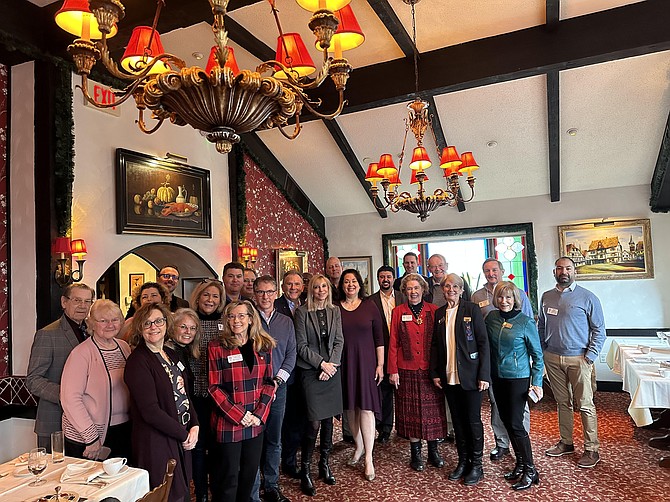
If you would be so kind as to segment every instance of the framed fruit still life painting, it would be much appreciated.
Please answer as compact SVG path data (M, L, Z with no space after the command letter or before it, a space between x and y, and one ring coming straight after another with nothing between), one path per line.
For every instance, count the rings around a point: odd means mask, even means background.
M116 155L117 234L133 233L158 235L211 237L210 174L208 170L191 166L169 159L159 158L118 148Z

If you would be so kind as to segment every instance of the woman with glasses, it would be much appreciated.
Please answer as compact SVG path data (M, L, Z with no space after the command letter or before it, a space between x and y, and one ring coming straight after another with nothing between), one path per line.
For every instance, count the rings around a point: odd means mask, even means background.
M132 329L132 338L137 347L128 358L125 371L125 380L131 395L132 438L134 463L149 472L151 490L163 482L168 459L177 460L169 501L180 502L190 500L191 458L190 454L197 441L199 429L197 415L193 412L190 401L188 376L183 363L178 358L176 352L163 344L173 327L172 315L167 306L160 304L148 304L139 309L133 318Z
M330 280L320 274L315 274L310 281L308 287L307 303L296 310L294 319L298 357L296 364L301 370L301 381L306 400L308 422L302 442L302 455L301 490L305 495L314 496L316 492L311 476L310 469L317 436L320 428L320 447L319 477L329 484L336 484L328 461L332 445L333 417L342 414L342 388L339 367L341 363L344 341L340 309L332 304L332 288Z
M224 323L222 316L226 296L223 285L220 281L212 279L205 279L193 290L190 300L191 307L196 313L199 319L201 328L201 335L198 346L199 352L199 357L191 357L190 361L193 374L193 404L199 420L203 427L200 433L198 442L192 454L193 464L195 493L197 502L208 502L208 475L210 471L207 454L211 441L209 424L211 413L211 401L208 391L207 352L210 341L218 338L224 329Z
M197 360L200 356L200 346L201 330L200 321L196 312L189 308L180 308L173 314L174 324L173 332L169 333L170 339L166 341L166 345L174 350L186 369L190 385L191 395L193 390L193 374L191 360Z
M215 474L211 481L212 499L216 502L249 502L262 452L264 423L270 411L276 388L272 370L271 355L276 341L263 330L258 313L248 300L230 302L224 312L224 329L220 337L209 344L208 350L209 372L209 392L214 402L211 420L214 438L210 447L210 458Z
M61 377L60 398L64 411L62 419L66 454L73 457L97 459L103 445L111 449L111 456L130 457L129 392L123 380L123 375L130 349L127 343L115 338L122 324L123 318L120 307L110 300L98 300L92 305L88 319L88 330L90 337L73 349L67 360Z

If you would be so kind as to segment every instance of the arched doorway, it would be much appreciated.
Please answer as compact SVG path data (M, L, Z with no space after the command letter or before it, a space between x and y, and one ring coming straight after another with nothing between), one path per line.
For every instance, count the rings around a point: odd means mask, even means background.
M216 271L199 255L189 248L182 245L168 242L158 242L141 245L127 252L112 263L96 283L97 298L107 298L119 304L124 314L130 304L130 297L133 287L148 281L155 281L157 272L166 265L175 265L180 271L180 282L176 289L175 294L188 300L193 287L204 278L218 278Z

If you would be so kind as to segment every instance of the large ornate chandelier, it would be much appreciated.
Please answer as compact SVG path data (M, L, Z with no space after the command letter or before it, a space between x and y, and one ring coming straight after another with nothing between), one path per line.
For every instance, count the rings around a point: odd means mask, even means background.
M422 221L426 220L430 212L442 206L455 206L461 203L470 202L474 197L475 178L471 173L479 168L474 159L472 152L465 152L461 157L454 146L446 146L441 152L437 150L446 181L446 189L436 189L432 195L427 195L423 184L429 179L424 171L432 165L423 141L426 129L430 128L434 135L431 118L428 109L429 103L419 98L418 67L418 51L416 44L415 4L421 0L402 0L411 6L414 51L415 99L407 105L409 115L405 120L405 135L397 169L394 163L392 155L387 153L381 155L379 162L369 164L365 179L371 183L370 191L376 207L379 192L378 181L384 189L382 206L378 209L390 209L393 213L402 210L416 214ZM410 131L414 134L417 145L414 149L410 164L411 174L410 184L418 185L417 193L414 197L407 191L399 193L398 188L401 184L400 173L404 159L407 136ZM462 195L458 177L467 174L467 183L470 189L470 195L466 200Z
M293 45L294 36L282 32L274 0L269 0L279 32L277 59L259 64L255 71L238 70L224 25L229 0L209 0L214 20L212 27L215 41L207 71L197 67L187 68L183 60L174 55L164 52L156 28L164 0L158 0L152 27L136 27L120 66L110 56L106 40L116 34L118 22L124 17L125 9L120 0L66 0L56 15L56 22L62 28L78 37L68 48L81 78L80 88L87 102L100 108L120 105L132 96L139 113L137 122L141 131L151 135L167 120L177 125L188 125L200 131L222 153L228 153L243 133L276 127L289 139L297 138L301 130L300 115L304 107L318 118L333 119L340 114L345 103L344 92L352 68L341 51L351 47L339 39L351 34L338 29L342 16L339 11L352 0L296 0L300 6L314 13L308 25L316 37L316 47L323 52L323 61L319 72L313 79L306 76L315 69L301 39ZM129 83L123 90L115 91L117 100L112 104L99 104L89 95L87 81L91 69L99 59L111 75ZM307 92L320 86L330 76L339 95L338 108L328 115L316 111L321 102L310 100ZM149 110L157 123L150 128L144 121L144 110ZM283 129L293 117L296 121L291 132ZM360 44L364 38L356 21Z

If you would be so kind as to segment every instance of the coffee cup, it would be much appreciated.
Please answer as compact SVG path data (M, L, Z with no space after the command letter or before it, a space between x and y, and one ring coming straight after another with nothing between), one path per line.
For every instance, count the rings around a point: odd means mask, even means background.
M638 348L643 354L649 354L651 351L651 347L642 345L639 345Z
M118 474L125 464L126 466L127 458L120 458L111 458L106 460L102 462L103 469L107 475L114 475Z

